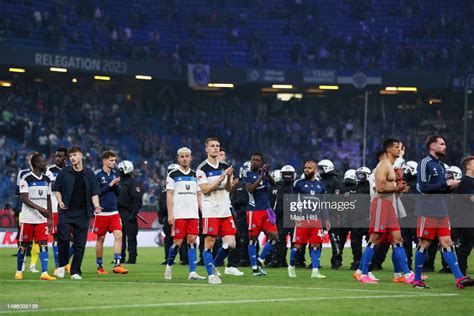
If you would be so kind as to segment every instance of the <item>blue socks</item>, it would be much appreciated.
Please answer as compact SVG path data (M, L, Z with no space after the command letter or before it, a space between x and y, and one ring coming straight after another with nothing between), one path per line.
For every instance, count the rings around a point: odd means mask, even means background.
M225 259L229 254L229 245L225 243L223 243L222 247L219 249L217 254L214 260L213 264L217 267L221 265Z
M98 268L103 267L103 261L102 257L96 257L96 263Z
M267 241L259 257L260 260L263 261L264 261L267 256L272 250L274 246L275 242L275 241L272 240L270 241L271 240Z
M396 256L395 251L396 250L392 249L392 261L393 265L394 273L401 273L401 269L400 266L399 261Z
M22 249L20 246L17 253L17 270L18 272L22 271L23 267L24 259L26 251L27 250L22 250Z
M180 246L174 245L169 248L169 249L167 265L170 266L172 266L174 264L175 258L178 252Z
M256 242L250 241L248 246L248 250L249 260L251 265L253 269L256 269L257 265L257 257L256 246Z
M196 249L194 244L188 244L188 252L189 270L190 272L194 272L196 271L197 261L197 254Z
M319 269L320 263L320 259L321 251L319 247L314 247L311 249L311 253L312 267L314 269Z
M294 247L291 248L290 256L290 260L289 265L293 267L295 266L297 253L298 253L299 249L298 249Z
M55 262L55 266L56 268L59 267L58 254L58 250L57 241L53 241L52 247L53 251L54 260Z
M426 258L426 249L422 249L419 245L415 253L415 258L414 262L415 262L415 275L414 282L421 281L421 275L423 268L424 263Z
M368 275L368 271L372 261L373 257L375 253L375 245L369 242L363 254L361 262L361 270L363 275Z
M393 250L399 263L400 267L404 274L406 274L410 273L410 268L409 270L405 249L404 249L402 244L395 244L393 248Z
M213 271L213 264L212 249L205 249L203 253L203 259L205 266L207 272L209 276L214 274Z
M121 259L121 254L114 254L114 267L120 266L121 262L120 263Z
M446 262L450 268L456 279L458 279L464 276L460 270L459 266L455 252L454 247L446 247L448 248L443 248L442 251L443 257Z
M40 249L39 256L41 264L42 269L42 273L47 272L48 268L48 254L47 245L40 245Z

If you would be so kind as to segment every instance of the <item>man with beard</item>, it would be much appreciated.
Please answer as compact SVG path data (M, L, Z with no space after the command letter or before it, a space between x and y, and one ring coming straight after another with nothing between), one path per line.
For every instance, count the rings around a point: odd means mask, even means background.
M415 256L415 279L413 285L415 288L422 289L428 288L421 277L423 266L426 256L426 252L434 238L438 237L444 259L450 268L455 278L456 287L461 289L467 286L474 286L474 281L470 277L466 276L461 272L456 256L451 236L450 221L444 194L450 189L454 189L459 186L460 180L451 179L447 180L445 176L445 170L444 166L440 160L446 153L446 144L442 136L436 135L430 135L426 141L426 145L429 155L419 162L417 169L417 193L424 195L416 201L417 235L420 239Z

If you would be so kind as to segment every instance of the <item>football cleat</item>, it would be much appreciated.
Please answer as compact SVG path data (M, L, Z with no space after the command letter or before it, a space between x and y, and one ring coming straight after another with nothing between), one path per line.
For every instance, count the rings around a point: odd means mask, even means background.
M472 279L468 276L465 276L456 280L456 287L459 289L464 289L465 287L474 286L474 280Z
M23 272L21 271L17 271L15 274L15 280L23 280Z
M311 278L315 278L320 279L326 278L326 276L325 276L321 274L320 274L319 270L317 271L313 271L311 275Z
M113 268L113 272L117 274L127 274L129 271L122 265L118 265L120 266L117 266Z
M208 283L211 284L221 284L222 282L222 280L218 277L220 276L214 275L210 275L208 278Z
M205 280L206 278L199 275L195 272L190 272L188 278L188 280Z
M428 287L424 282L425 281L415 281L417 282L413 282L413 287L416 289L429 289L429 285Z
M296 277L295 267L293 266L288 266L288 276L291 278L296 278L297 276Z
M105 275L109 273L103 268L105 267L98 267L97 270L97 274L100 274Z
M41 280L52 281L58 279L55 277L51 276L46 272L45 272L41 274L40 279Z
M172 278L172 266L166 265L164 275L164 279L167 280L171 280Z
M360 280L357 280L361 283L368 284L378 284L378 282L374 280L373 280L367 275L365 276L358 279Z

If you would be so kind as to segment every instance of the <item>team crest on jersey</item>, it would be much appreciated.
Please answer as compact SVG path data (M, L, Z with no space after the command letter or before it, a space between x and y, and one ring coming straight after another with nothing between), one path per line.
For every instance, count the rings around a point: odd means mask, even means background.
M186 190L190 191L188 190L190 190L190 185L185 185Z
M424 230L424 234L427 235L429 235L429 231L428 230Z
M209 232L213 232L214 230L213 226L212 228L211 226L209 229Z
M38 189L38 192L39 196L43 196L44 192L44 191L40 189L39 191Z
M140 193L141 191L141 190L140 186L137 186L135 190L136 190L136 192Z
M380 226L380 229L383 230L384 228L384 226Z
M252 228L256 228L256 224L252 224Z
M310 194L313 195L315 195L316 191L314 190L310 190Z
M180 230L178 229L177 228L175 232L178 234L180 233Z
M433 170L434 173L433 176L438 176L438 173L436 167L434 167Z

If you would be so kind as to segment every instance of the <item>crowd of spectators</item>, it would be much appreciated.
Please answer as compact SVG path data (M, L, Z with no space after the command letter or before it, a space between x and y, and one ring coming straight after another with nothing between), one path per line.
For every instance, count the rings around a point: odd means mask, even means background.
M42 47L85 54L92 56L152 61L172 64L176 71L181 71L186 63L207 63L218 66L235 66L239 67L260 66L291 68L307 66L342 69L356 69L383 70L388 69L461 71L467 69L474 69L474 23L472 17L474 13L473 1L445 1L439 4L435 1L407 0L394 1L350 0L327 1L291 0L263 1L198 1L194 2L173 0L158 2L143 0L131 2L120 0L111 3L89 0L76 0L40 2L35 0L9 1L0 1L4 9L0 23L0 44L14 46L26 43L33 48ZM243 60L234 58L235 54L244 56Z
M166 178L166 167L174 162L176 149L182 146L189 146L193 151L195 166L204 159L204 140L212 135L220 138L229 160L238 169L254 151L262 152L273 170L290 163L300 172L304 161L308 159L333 159L341 176L348 168L356 168L362 166L363 140L363 99L352 95L324 98L306 98L289 102L278 101L274 97L246 97L233 94L218 96L199 92L175 93L166 97L157 97L154 91L124 93L111 88L98 90L84 89L67 90L55 85L38 87L31 84L20 84L8 89L3 89L0 94L0 182L1 192L0 201L10 200L14 191L16 174L19 168L24 168L27 152L37 150L51 158L56 147L78 145L86 151L86 165L95 168L101 167L100 155L103 150L110 149L117 151L120 158L133 161L147 192L146 199L148 203L155 203ZM458 163L462 153L460 122L463 114L447 105L431 107L422 104L400 105L388 102L381 107L379 100L369 104L366 166L374 167L374 155L384 137L393 136L399 137L406 143L408 159L419 160L424 153L423 142L428 133L439 132L447 137L449 148L448 163Z

